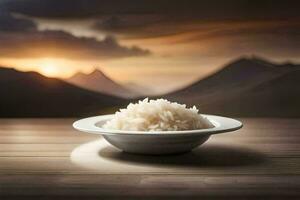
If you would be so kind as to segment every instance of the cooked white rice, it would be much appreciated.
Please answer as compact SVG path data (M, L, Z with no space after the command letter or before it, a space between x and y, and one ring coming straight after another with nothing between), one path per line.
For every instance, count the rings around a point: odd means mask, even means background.
M103 128L110 129L118 130L137 131L175 131L186 130L203 129L210 128L214 127L212 123L207 119L198 113L198 109L194 106L191 108L187 108L185 104L181 104L170 102L164 99L152 100L149 101L147 97L146 99L135 104L130 103L126 109L120 109L120 111L116 112L114 116L111 120L106 122L103 126Z

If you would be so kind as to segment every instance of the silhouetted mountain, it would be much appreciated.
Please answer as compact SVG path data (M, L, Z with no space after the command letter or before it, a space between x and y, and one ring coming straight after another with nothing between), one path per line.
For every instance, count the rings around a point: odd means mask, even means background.
M261 59L255 58L249 59L243 58L229 64L219 71L214 74L187 87L175 92L165 95L168 99L185 103L189 105L198 105L202 113L210 113L233 116L284 117L300 117L300 91L297 87L300 83L300 66L291 64L274 64Z
M45 77L35 72L22 72L7 68L0 68L0 90L1 94L0 107L0 117L38 117L42 116L53 117L66 117L97 114L99 114L109 111L106 109L113 109L125 103L123 99L86 90L75 86L58 79Z
M66 81L80 87L90 90L102 93L116 96L120 97L129 98L139 95L115 82L104 74L101 70L96 70L89 74L80 73L80 72L68 79Z

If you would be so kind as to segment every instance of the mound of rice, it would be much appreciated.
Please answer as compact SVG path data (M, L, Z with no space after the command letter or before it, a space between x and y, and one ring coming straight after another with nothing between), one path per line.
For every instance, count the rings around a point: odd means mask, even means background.
M214 127L212 123L207 119L200 115L196 107L188 108L183 104L174 103L164 99L152 100L149 101L147 97L146 99L135 104L130 103L126 109L120 109L120 111L116 112L114 116L111 120L106 122L103 126L103 128L110 129L118 130L137 131L175 131L186 130L203 129L210 128Z

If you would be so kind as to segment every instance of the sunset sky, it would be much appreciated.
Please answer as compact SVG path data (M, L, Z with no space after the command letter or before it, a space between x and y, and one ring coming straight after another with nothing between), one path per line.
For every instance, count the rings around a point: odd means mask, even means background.
M151 87L160 92L164 91L190 83L215 71L228 62L241 56L257 55L275 62L300 62L300 1L257 1L231 0L223 1L211 0L177 1L155 0L44 0L0 0L0 65L7 67L13 67L25 71L32 70L37 71L47 76L65 78L69 77L79 71L87 73L98 67L112 78L122 83L136 83Z

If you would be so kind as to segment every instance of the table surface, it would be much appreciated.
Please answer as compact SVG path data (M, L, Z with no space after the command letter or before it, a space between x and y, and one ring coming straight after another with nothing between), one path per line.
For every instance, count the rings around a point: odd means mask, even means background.
M230 198L245 199L256 198L267 199L274 198L285 199L289 198L300 199L300 119L269 119L241 118L244 128L233 133L222 134L211 137L209 141L195 151L182 155L147 157L124 154L120 152L119 156L115 156L114 168L118 169L118 164L126 163L133 168L127 171L124 167L120 171L91 169L75 164L71 158L71 152L83 144L99 139L99 135L81 134L73 129L71 125L74 119L0 119L0 199L31 199L35 198L42 199L98 199L102 197L117 199L121 198L136 199L195 199ZM141 170L132 170L136 166L142 166ZM87 158L90 154L84 154Z

